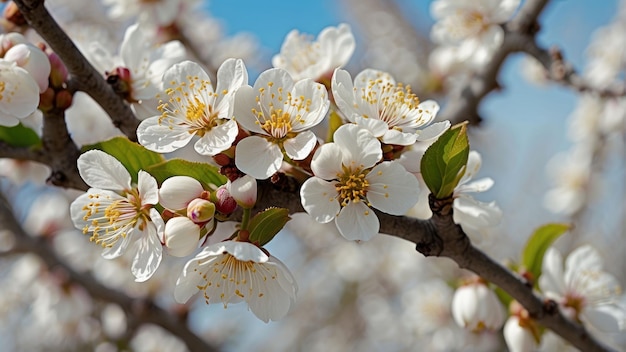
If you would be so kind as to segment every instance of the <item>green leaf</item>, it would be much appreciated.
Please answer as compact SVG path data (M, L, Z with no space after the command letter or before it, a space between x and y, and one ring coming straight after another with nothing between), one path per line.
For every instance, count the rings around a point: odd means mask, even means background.
M522 264L531 275L532 273L532 278L536 281L541 274L542 263L546 251L553 243L553 242L570 229L570 225L559 223L551 223L542 226L535 230L528 240L522 253Z
M249 238L251 242L261 246L263 246L272 240L274 237L284 226L291 218L289 216L289 210L284 208L269 208L254 216L250 221L248 228L250 232Z
M216 167L206 163L194 162L181 159L172 159L170 160L153 165L147 168L147 170L157 181L160 184L166 179L173 176L189 176L199 181L203 186L205 190L214 190L227 182L227 178L219 173L219 169Z
M148 150L144 147L136 143L132 142L125 137L114 137L112 139L102 142L82 147L83 152L88 150L97 149L106 152L121 162L131 175L132 181L136 183L139 170L143 170L149 172L149 167L156 164L161 163L165 160L161 154Z
M427 149L422 158L420 167L423 178L430 191L434 194L437 199L442 199L452 196L454 189L464 174L469 152L469 145L466 128L466 122L451 127L442 135Z
M0 126L0 140L3 141L12 146L19 147L27 147L39 145L42 143L38 135L31 129L21 124L11 127Z

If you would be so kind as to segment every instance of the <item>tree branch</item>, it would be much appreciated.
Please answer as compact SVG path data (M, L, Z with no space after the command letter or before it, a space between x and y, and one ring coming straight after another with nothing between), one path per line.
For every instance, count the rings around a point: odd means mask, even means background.
M118 128L133 141L137 141L136 130L140 121L136 118L128 105L116 95L112 88L108 85L102 76L86 59L46 9L43 0L13 0L29 24L48 44L63 61L71 75L75 77L78 84L78 89L85 92L90 96L107 112L114 124Z
M14 234L15 240L15 248L20 251L27 251L36 255L50 268L60 269L66 273L70 281L79 285L86 289L92 297L118 305L127 312L132 313L133 318L142 323L148 323L160 326L179 338L186 343L190 351L207 352L218 351L215 347L209 344L190 330L186 323L161 307L151 300L146 298L132 298L122 292L115 290L103 285L90 275L78 272L71 267L56 254L48 242L43 238L32 237L26 234L15 218L6 198L0 192L0 230L7 230Z
M501 288L523 305L533 319L540 324L552 330L582 351L612 351L588 333L583 326L568 319L555 307L553 301L545 300L533 291L532 286L519 276L495 261L480 250L474 247L460 226L454 223L452 209L452 199L436 200L431 195L430 200L433 217L428 220L423 220L401 216L394 216L377 212L380 222L380 232L416 243L416 250L427 256L436 256L447 257L455 261L460 267L472 271ZM270 182L258 182L258 200L253 211L259 211L271 206L285 207L294 212L303 211L298 192L282 192L274 189Z

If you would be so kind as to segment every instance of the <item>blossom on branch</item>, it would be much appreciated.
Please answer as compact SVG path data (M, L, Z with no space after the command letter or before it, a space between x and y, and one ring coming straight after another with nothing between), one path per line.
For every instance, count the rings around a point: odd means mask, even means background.
M237 123L232 118L234 92L248 81L248 75L243 61L239 59L228 59L220 67L217 73L217 85L214 89L206 72L196 63L187 61L174 65L165 72L163 80L167 101L161 102L159 109L161 115L148 118L141 123L137 131L137 136L140 143L148 149L160 153L172 152L187 145L194 136L201 137L193 144L196 152L203 155L215 155L229 148L234 141L238 133Z
M92 233L90 240L103 247L102 256L107 259L113 259L121 256L133 242L132 249L135 253L131 270L138 282L146 281L154 274L162 259L162 250L161 239L164 225L161 216L153 207L158 201L157 181L149 174L142 170L138 172L138 185L131 185L131 176L121 163L113 157L99 150L91 150L81 155L78 160L78 167L81 177L91 188L72 202L70 209L71 217L75 227L82 230L84 234Z
M410 87L397 83L391 75L385 72L371 69L364 70L355 77L353 84L350 74L346 70L336 69L332 78L332 90L335 101L341 111L349 121L369 130L373 135L381 139L382 143L406 146L414 144L417 140L423 141L435 138L444 132L450 125L449 121L435 123L427 127L434 119L439 109L439 105L434 101L430 100L423 102L411 91Z
M564 267L562 257L559 251L553 248L549 248L544 257L541 276L539 278L539 287L546 297L555 300L566 315L573 319L587 323L605 332L616 332L625 328L626 320L626 310L619 303L619 297L621 293L621 288L616 278L603 270L603 260L600 254L592 247L588 245L584 245L571 252L567 258Z
M186 303L197 291L202 291L207 304L222 302L225 308L231 303L238 303L244 300L256 316L265 322L281 319L287 314L296 297L297 285L292 275L288 269L282 262L251 243L234 241L226 241L211 245L206 248L187 263L177 281L174 293L176 301L180 303Z
M235 160L236 166L243 172L258 179L265 179L271 176L281 167L284 155L293 160L303 160L310 154L317 142L317 138L310 128L320 123L325 117L330 105L327 92L324 86L309 79L295 81L284 69L270 69L260 74L253 87L247 85L240 88L236 93L234 113L236 120L242 127L255 134L241 140L237 145Z
M482 66L490 59L492 55L502 44L504 37L504 31L501 24L509 20L518 7L521 0L479 0L475 1L457 0L436 0L431 5L431 14L437 21L431 30L431 37L433 41L443 45L454 46L458 47L457 54L460 60L466 60L478 66Z
M334 134L334 143L323 144L313 156L311 167L315 175L303 183L300 193L303 207L317 222L326 223L334 219L337 227L342 236L349 240L369 240L379 231L380 223L371 207L393 215L403 215L417 202L419 193L419 181L399 163L394 161L382 162L382 151L380 143L370 132L353 124L340 126Z
M302 79L309 78L318 81L328 80L334 69L342 67L348 62L356 47L355 40L349 25L343 23L336 27L327 27L322 30L314 42L310 36L300 33L295 29L288 33L281 47L281 52L272 58L273 67L285 69L296 81Z

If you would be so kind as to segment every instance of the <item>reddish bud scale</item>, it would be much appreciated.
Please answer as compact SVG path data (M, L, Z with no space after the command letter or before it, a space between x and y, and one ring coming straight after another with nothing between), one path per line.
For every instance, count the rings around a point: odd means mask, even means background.
M64 89L59 91L56 93L55 102L55 106L59 109L67 110L72 104L72 102L73 98L71 93L67 90Z
M249 231L245 230L240 230L238 236L238 240L241 242L249 242L249 235L250 235Z

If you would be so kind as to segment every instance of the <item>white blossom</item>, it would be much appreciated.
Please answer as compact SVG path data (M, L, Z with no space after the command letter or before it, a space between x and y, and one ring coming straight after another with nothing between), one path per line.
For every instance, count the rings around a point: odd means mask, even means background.
M348 24L343 23L336 27L327 27L322 30L314 42L310 36L300 33L295 29L288 33L281 47L281 52L272 58L273 67L285 69L296 81L301 79L308 78L319 81L329 78L334 69L344 66L349 60L353 53L356 46L354 37Z
M335 102L341 111L349 121L355 123L368 130L375 136L381 139L382 143L408 146L413 144L418 140L423 141L435 138L445 131L451 124L447 121L433 124L426 128L434 119L439 109L439 105L434 101L430 100L423 102L411 91L410 87L397 83L391 75L385 72L371 69L366 69L356 76L353 83L350 75L346 70L336 69L332 78L332 89Z
M234 117L242 127L255 134L238 141L235 159L236 166L243 172L258 179L266 179L275 173L281 166L285 155L293 160L303 160L311 153L317 141L315 134L308 129L322 122L330 106L327 91L324 86L309 79L295 81L285 70L276 68L262 72L252 87L247 85L242 87L236 92Z
M153 207L158 201L158 192L156 180L147 172L139 171L138 184L131 186L131 176L121 163L113 157L99 150L91 150L81 155L78 160L78 167L80 175L91 188L72 203L70 209L71 217L76 228L92 235L90 240L103 247L102 256L107 259L117 258L125 252L132 242L132 249L135 253L131 270L138 282L149 280L159 266L162 256L161 234L163 230L163 221L158 213Z
M380 162L382 158L381 144L372 134L356 125L348 124L340 127L334 134L334 143L323 144L313 156L311 167L315 176L308 179L302 186L300 193L303 207L317 222L325 223L335 220L336 225L342 236L349 240L369 240L378 232L380 224L371 207L393 215L403 215L416 203L419 192L419 182L397 162Z
M196 152L203 155L215 155L229 148L234 141L238 133L237 123L232 119L233 99L235 91L243 85L247 84L248 76L246 69L242 60L228 59L220 67L217 74L217 85L214 89L206 72L196 63L187 61L174 65L165 72L163 79L167 101L162 102L159 108L161 115L148 118L140 123L137 133L139 142L150 150L161 153L172 152L187 145L194 136L201 137L193 144Z
M182 273L177 281L174 293L176 301L180 303L186 303L197 291L202 291L207 304L222 302L225 308L231 303L246 302L254 314L260 319L266 322L283 318L288 312L295 299L297 291L297 286L292 275L283 263L254 245L246 242L226 241L208 246L186 264Z

